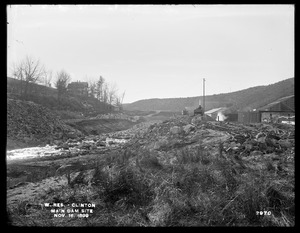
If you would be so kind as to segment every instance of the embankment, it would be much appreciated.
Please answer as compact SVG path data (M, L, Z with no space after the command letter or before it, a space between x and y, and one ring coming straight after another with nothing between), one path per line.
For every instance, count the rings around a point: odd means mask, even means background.
M9 99L7 99L7 149L13 149L32 146L36 146L42 144L49 143L53 140L57 139L61 139L69 137L75 137L82 136L81 132L69 126L62 121L54 114L48 109L38 104L33 103L33 102Z
M138 123L123 119L85 119L83 120L73 120L65 121L67 125L78 130L83 133L83 134L88 135L92 134L95 135L103 133L107 133L116 131L125 130L132 127L134 125Z

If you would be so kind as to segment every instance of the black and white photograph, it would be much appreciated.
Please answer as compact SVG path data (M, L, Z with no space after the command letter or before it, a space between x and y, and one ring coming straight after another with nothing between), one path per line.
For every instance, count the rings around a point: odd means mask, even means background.
M154 4L144 5L132 4L82 5L52 4L24 5L6 5L7 59L7 124L6 147L6 203L7 225L13 227L240 227L295 227L295 102L294 98L295 64L295 4Z

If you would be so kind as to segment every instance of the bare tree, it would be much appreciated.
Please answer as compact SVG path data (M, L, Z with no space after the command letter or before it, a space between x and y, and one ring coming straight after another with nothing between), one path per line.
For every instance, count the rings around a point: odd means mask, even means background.
M91 81L89 81L89 94L91 97L95 97L97 85L95 82Z
M103 87L103 91L102 89L103 95L103 101L104 103L108 103L108 86L106 82Z
M116 107L117 105L120 109L121 110L122 110L122 106L124 97L125 95L125 90L122 94L118 95L115 96L115 101Z
M121 96L121 104L123 104L123 102L125 94L126 91L124 91Z
M123 102L125 94L126 91L125 91L121 94L120 99L120 101L119 106L121 110L122 108Z
M115 99L114 103L116 106L120 106L121 98L120 96L116 96Z
M117 89L117 88L116 84L110 84L108 87L108 103L111 105L114 101L116 97Z
M36 83L45 77L46 73L45 67L41 64L40 60L36 60L29 56L26 56L23 60L18 63L13 65L13 70L12 74L14 78L21 80L20 93L25 95L26 96L30 91L30 87L32 83Z
M100 75L99 79L96 84L96 91L97 99L100 101L106 102L104 100L104 91L105 79L101 76Z
M70 75L66 72L66 71L62 70L61 71L57 73L56 77L55 86L57 88L58 94L58 99L60 102L61 97L66 94L67 90L67 86L71 79Z
M50 70L46 72L46 74L44 78L44 85L48 87L51 87L51 82L53 77L53 73L52 70Z

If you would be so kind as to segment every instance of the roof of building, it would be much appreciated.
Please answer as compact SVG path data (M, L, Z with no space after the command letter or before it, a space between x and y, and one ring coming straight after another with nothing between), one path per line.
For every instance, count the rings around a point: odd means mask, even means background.
M216 120L211 117L211 116L204 114L205 120L210 121L214 121Z
M271 109L277 105L283 105L281 106L283 107L279 106L279 109L281 109L281 111L287 110L294 111L294 106L290 106L286 104L283 103L286 101L294 98L294 95L290 95L290 96L283 97L277 100L262 107L257 110L263 111L267 111ZM283 109L285 110L282 110Z
M226 109L226 107L221 107L219 108L215 108L205 112L205 114L210 114L218 112Z
M72 82L68 84L68 87L75 88L83 88L88 87L88 83L86 82Z

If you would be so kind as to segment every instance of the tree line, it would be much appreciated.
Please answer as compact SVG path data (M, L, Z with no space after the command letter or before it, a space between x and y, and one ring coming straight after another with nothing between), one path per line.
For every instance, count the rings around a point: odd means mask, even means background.
M43 64L40 61L29 56L26 56L24 59L17 63L14 63L12 67L12 77L21 81L19 93L23 96L26 96L33 93L32 84L39 84L43 85L47 87L51 87L53 76L52 70L47 70ZM119 94L116 84L112 84L107 82L101 75L96 81L88 81L87 93L89 97L97 98L101 102L112 105L113 103L121 108L123 101L125 95L125 91ZM63 69L57 72L54 77L54 86L57 90L57 96L58 102L68 94L68 85L71 81L71 75Z
M123 100L125 95L125 91L120 94L118 94L118 89L116 85L117 84L112 84L108 83L100 74L100 78L95 81L90 81L88 82L89 90L89 95L92 97L96 98L101 102L107 103L110 104L114 104L118 106L122 106Z

